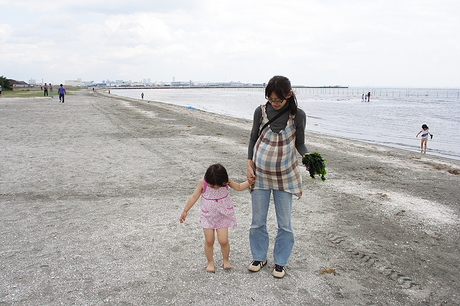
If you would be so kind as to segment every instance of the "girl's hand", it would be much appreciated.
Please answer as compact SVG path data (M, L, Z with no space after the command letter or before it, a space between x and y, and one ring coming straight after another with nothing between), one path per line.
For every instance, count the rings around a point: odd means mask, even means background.
M179 220L181 222L179 223L184 223L186 219L188 213L184 211L181 216Z
M185 207L179 220L181 224L182 223L186 220L186 219L188 212L194 205L200 197L203 189L204 187L204 179L200 179L195 190L192 195L187 202L186 206Z

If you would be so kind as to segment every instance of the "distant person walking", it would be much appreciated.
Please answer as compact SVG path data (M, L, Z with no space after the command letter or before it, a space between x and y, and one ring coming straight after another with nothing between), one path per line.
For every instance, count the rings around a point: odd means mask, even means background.
M366 101L365 100L365 94L363 92L362 97L362 102Z
M144 93L141 93L141 97L143 101L144 98Z
M231 269L231 265L229 260L230 246L228 236L228 227L236 227L237 225L233 202L229 192L229 187L235 190L240 191L247 189L251 184L247 181L239 184L230 179L226 170L221 164L214 164L209 167L206 172L203 179L200 179L196 188L192 195L189 199L179 219L180 223L185 222L188 212L198 200L201 196L200 220L200 224L203 228L205 239L205 244L204 248L208 263L206 270L208 272L215 272L215 265L213 255L215 236L215 232L217 232L217 236L221 249L223 257L223 265L224 269Z
M2 94L2 86L0 84L0 97Z
M49 88L46 82L43 87L44 92L44 96L48 96L48 88Z
M51 83L49 85L49 93L51 97L51 98L55 98L54 97L53 87Z
M426 153L427 147L428 136L430 135L432 140L433 136L433 134L431 134L427 125L425 124L422 125L422 130L418 132L419 133L415 136L418 137L421 133L421 153Z
M64 103L65 93L66 95L66 90L63 86L63 84L60 84L60 87L58 88L59 100L60 102Z
M367 102L370 102L371 93L369 91L367 94Z

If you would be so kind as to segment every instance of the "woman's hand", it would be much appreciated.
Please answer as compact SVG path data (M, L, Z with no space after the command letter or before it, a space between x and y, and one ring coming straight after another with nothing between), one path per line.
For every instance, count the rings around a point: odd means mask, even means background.
M252 160L248 160L247 165L247 177L248 181L251 185L254 184L256 176L255 177L254 168L254 164Z

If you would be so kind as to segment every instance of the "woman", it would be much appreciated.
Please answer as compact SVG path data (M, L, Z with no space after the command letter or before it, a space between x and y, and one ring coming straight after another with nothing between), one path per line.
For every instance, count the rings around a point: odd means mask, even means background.
M267 229L267 218L271 194L273 195L278 226L278 230L274 248L274 255L275 267L272 273L274 277L281 278L285 276L285 267L289 259L294 243L294 236L291 224L292 202L292 195L301 196L301 176L296 151L302 155L309 154L305 144L306 113L297 107L297 101L288 78L281 76L274 76L268 83L265 89L265 96L268 102L255 110L253 123L248 150L247 176L249 181L256 179L252 189L252 221L250 231L250 244L253 260L247 269L256 272L266 265L269 242L269 237Z

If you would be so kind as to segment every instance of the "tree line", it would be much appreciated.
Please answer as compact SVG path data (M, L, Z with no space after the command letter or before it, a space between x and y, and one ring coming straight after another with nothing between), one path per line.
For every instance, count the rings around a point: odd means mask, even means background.
M7 89L11 90L13 89L13 85L10 79L8 79L2 75L1 77L0 75L0 85L3 89Z

